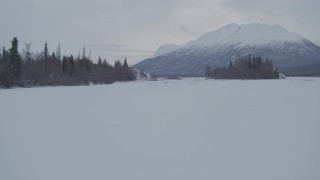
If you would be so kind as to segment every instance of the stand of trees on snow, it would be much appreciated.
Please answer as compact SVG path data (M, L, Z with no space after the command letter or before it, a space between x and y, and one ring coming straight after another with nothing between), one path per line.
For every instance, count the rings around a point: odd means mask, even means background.
M109 65L106 60L102 61L100 56L97 63L93 63L89 56L87 56L85 46L83 49L81 58L80 53L76 59L73 55L67 56L62 56L61 53L60 43L55 53L49 54L47 43L45 44L43 53L35 54L30 51L31 44L25 44L25 48L21 55L18 51L18 38L13 38L11 47L8 51L3 47L2 52L0 52L0 87L4 88L17 87L47 86L62 85L86 85L91 83L98 84L108 84L117 81L131 81L136 79L135 75L131 68L127 64L126 58L122 64L120 61L115 61L114 66Z
M234 62L230 61L230 63L228 67L224 67L222 68L218 67L214 68L207 66L205 70L205 74L207 78L224 79L279 79L279 73L273 66L273 61L266 59L264 62L261 57L257 56L248 55L234 61Z

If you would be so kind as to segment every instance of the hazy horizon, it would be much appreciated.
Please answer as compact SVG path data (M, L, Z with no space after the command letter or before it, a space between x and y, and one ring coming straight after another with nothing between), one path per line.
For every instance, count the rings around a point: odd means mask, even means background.
M179 0L150 1L144 0L133 1L125 0L120 1L110 0L105 1L99 0L87 1L89 0L52 1L48 0L44 1L31 0L26 2L21 0L5 0L0 8L0 18L2 26L0 33L2 37L0 45L10 49L10 42L14 36L19 38L19 50L24 49L24 43L32 43L31 50L35 52L41 52L46 41L51 53L61 42L62 53L66 55L77 55L86 44L87 52L91 51L91 56L94 61L100 56L111 62L118 59L122 60L127 57L129 64L132 65L153 55L159 46L166 44L183 44L199 37L207 32L215 30L230 23L244 24L253 23L279 24L291 32L295 32L316 43L320 42L318 34L320 30L320 25L315 17L320 16L318 9L320 2L315 0L300 1L296 0L285 0L280 2L273 0L267 2L247 0L243 1L231 0L217 0L213 1L205 0L195 1L189 0L185 1Z

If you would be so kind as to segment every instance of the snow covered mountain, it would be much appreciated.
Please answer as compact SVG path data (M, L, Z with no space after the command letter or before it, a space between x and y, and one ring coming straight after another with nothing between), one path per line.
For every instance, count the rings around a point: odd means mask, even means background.
M290 32L280 25L256 24L258 23L240 25L233 23L216 30L205 34L196 40L180 46L170 45L161 46L155 54L153 58L147 59L135 65L135 68L157 75L202 75L204 71L205 66L225 66L231 61L248 54L257 55L273 60L275 67L281 71L288 75L308 75L320 73L320 47L296 33Z
M160 46L156 52L154 53L154 57L159 56L163 54L165 54L176 50L179 49L179 46L174 44L167 44Z

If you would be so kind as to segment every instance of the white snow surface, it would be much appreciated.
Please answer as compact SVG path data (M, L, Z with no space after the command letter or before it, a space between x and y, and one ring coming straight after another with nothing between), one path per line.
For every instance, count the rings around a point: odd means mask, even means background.
M214 180L320 180L320 110L320 78L288 78L284 80L209 80L189 78L180 80L140 81L136 82L74 87L54 87L0 90L0 180L7 180L136 180Z
M283 27L279 25L271 25L259 23L245 24L240 25L233 23L231 23L219 29L205 34L196 40L188 43L182 46L182 48L195 47L193 46L199 47L203 47L217 45L225 45L238 44L241 46L251 46L262 45L270 43L279 42L296 42L305 39L300 35L296 33L290 32Z

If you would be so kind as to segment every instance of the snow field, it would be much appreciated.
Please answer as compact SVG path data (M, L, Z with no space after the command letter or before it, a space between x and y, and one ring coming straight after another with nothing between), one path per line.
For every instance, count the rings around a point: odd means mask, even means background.
M173 179L177 180L212 179L235 180L247 179L299 180L303 179L314 180L320 179L320 110L320 78L288 78L284 80L206 80L194 78L179 80L140 81L107 85L68 87L58 87L0 90L0 179L7 180L23 179L28 180L68 180L72 179L83 180L89 179L132 180L154 180Z

